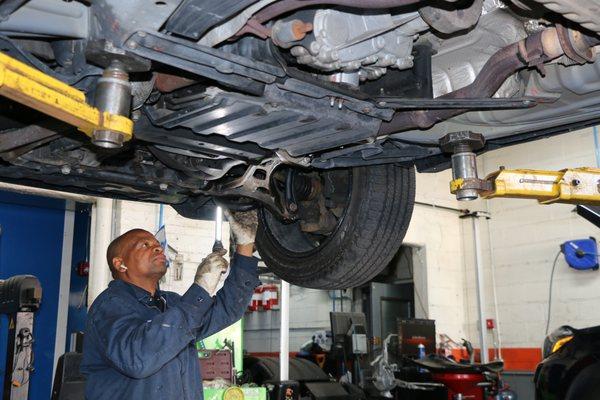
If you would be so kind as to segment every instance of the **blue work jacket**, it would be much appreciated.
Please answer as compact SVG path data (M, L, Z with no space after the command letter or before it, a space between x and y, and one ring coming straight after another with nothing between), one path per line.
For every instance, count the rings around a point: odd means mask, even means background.
M87 379L85 392L87 400L155 400L197 400L203 398L201 375L195 342L219 331L240 319L250 301L254 288L260 284L257 275L257 259L234 254L230 272L222 288L213 299L201 286L193 284L183 296L167 291L158 292L166 301L165 311L161 312L149 292L134 285L118 280L112 281L107 289L98 296L89 310L83 349L83 358L80 369Z

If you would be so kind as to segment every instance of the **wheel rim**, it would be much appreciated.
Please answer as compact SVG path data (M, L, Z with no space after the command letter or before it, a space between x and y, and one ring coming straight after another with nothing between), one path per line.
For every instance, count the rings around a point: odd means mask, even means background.
M341 213L336 218L335 227L326 234L305 232L302 228L302 223L298 221L286 224L277 219L268 211L264 209L261 211L265 229L270 235L272 240L277 243L294 257L304 257L313 255L329 244L338 232L342 223L346 217L351 198L353 182L353 175L351 169L346 170L326 171L319 175L323 175L322 180L326 182L324 185L324 191L331 190L333 185L337 196L343 197L343 207ZM301 215L302 207L310 207L310 205L298 202L298 210ZM335 215L332 211L333 207L326 207L331 213ZM338 201L337 206L341 205Z

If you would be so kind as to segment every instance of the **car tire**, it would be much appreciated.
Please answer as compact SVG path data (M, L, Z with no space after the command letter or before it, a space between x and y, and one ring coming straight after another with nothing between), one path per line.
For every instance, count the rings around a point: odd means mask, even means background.
M299 286L322 289L339 289L359 286L371 280L386 267L398 250L406 233L413 210L415 190L415 168L392 165L378 165L351 169L351 183L346 208L337 228L325 242L316 248L307 250L301 246L302 238L297 224L287 224L277 219L266 209L259 211L259 226L256 243L259 254L271 271L286 281Z

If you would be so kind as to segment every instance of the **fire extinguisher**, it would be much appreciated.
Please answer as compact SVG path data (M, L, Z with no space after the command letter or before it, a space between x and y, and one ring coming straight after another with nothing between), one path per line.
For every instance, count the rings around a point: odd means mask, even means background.
M265 285L265 293L264 297L263 306L265 310L273 310L278 309L279 301L278 296L279 298L278 291L278 286L274 284L269 285Z
M267 311L271 309L272 302L271 301L271 295L270 286L266 285L263 287L262 302L263 310Z
M82 261L77 264L76 268L76 272L78 276L83 277L88 277L89 275L89 271L90 265L88 261Z
M262 295L260 291L261 287L259 287L255 289L251 299L251 301L248 307L248 311L253 312L258 311L258 310L261 305L261 297Z

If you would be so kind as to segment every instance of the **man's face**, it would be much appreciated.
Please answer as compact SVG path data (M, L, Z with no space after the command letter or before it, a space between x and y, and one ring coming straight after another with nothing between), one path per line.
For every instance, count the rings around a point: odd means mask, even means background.
M146 277L162 277L166 272L166 257L163 249L157 239L149 232L140 230L131 235L123 247L122 257L127 269L128 273Z

